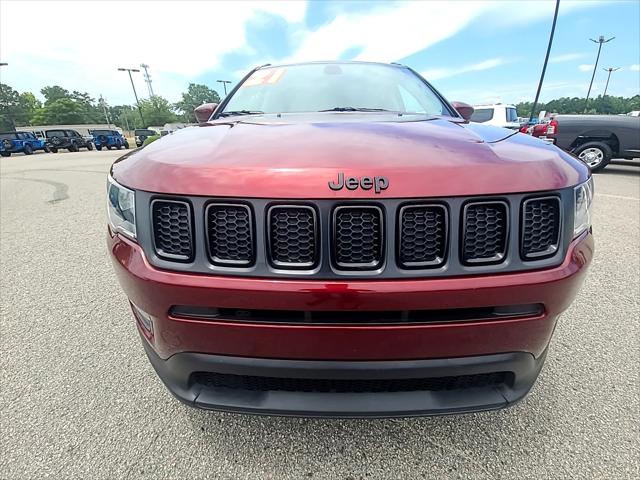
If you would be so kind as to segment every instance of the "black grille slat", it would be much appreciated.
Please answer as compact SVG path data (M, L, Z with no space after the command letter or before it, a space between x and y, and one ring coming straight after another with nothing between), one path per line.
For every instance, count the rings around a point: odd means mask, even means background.
M342 206L335 209L333 215L333 247L335 263L339 268L369 270L379 267L383 259L383 220L381 208L373 206Z
M430 266L434 267L443 264L446 256L447 230L447 213L445 207L438 205L414 205L401 208L399 216L399 243L398 252L400 265L407 268L426 267Z
M503 261L506 254L508 231L508 212L507 205L503 202L479 202L467 204L464 208L463 219L463 232L462 259L465 264L480 264L499 263Z
M176 261L190 261L193 257L194 252L193 243L193 229L191 212L191 208L189 204L183 201L165 200L154 200L151 205L152 215L154 245L157 255L163 258Z
M318 238L316 212L312 207L304 206L274 206L269 209L268 218L268 235L270 260L277 268L311 268L316 264L318 256Z
M534 259L541 258L553 255L558 248L560 228L560 203L558 197L547 197L526 200L523 205L522 232L522 256L526 259Z
M252 212L248 206L239 204L211 204L206 208L207 230L207 239L209 254L212 262L217 265L238 266L250 266L254 261L255 252L254 245Z
M363 379L325 379L251 376L208 372L194 372L191 377L191 382L212 388L224 388L237 390L260 391L282 391L320 393L365 393L388 392L435 391L459 390L477 388L496 387L511 381L511 374L507 372L495 372L456 376L423 378Z

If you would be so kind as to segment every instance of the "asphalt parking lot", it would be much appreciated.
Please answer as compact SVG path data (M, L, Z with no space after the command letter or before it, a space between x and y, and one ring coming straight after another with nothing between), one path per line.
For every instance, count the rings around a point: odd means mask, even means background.
M558 478L638 478L640 433L640 164L615 164L596 176L595 232L596 254L589 277L576 302L560 319L546 364L537 385L527 399L509 410L459 416L384 420L327 420L245 416L193 410L175 401L158 380L144 354L125 297L115 279L105 248L105 180L110 163L122 152L89 152L3 157L0 162L1 356L1 433L0 478L210 478L285 479Z

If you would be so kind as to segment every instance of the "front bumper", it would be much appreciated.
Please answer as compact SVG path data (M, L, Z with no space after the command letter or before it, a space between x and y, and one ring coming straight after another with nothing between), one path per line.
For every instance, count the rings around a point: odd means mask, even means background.
M194 353L178 353L166 360L160 359L147 342L143 341L146 352L154 368L171 393L181 401L191 406L222 411L290 416L367 417L417 416L462 413L505 408L522 399L533 386L546 357L546 351L536 359L532 354L521 352L459 358L404 361L371 361L365 362L286 360L220 356ZM430 379L435 381L429 390L380 391L374 387L385 382L412 381L412 379ZM348 383L356 386L364 382L372 391L325 391L313 391L314 381L321 386L323 381ZM208 378L201 373L215 372L216 377L246 379L242 387L234 380L234 388L197 379ZM276 380L284 384L284 389L257 389L251 381L257 377L267 380ZM310 385L305 391L294 391L289 383L296 385ZM505 377L495 378L497 372L506 372ZM450 383L453 378L464 382Z
M368 416L420 415L464 412L505 407L525 396L536 380L559 314L570 305L581 285L593 254L593 237L588 232L573 241L562 264L554 268L529 272L448 278L340 282L227 277L169 272L152 267L137 243L109 232L108 244L119 281L132 303L153 317L153 330L151 334L138 324L148 356L163 381L176 397L191 405L222 410L291 415ZM542 303L544 311L536 316L446 323L366 325L315 325L178 318L168 313L174 305L208 306L273 310L354 311L445 309ZM501 381L484 385L472 383L471 388L430 388L408 391L326 391L278 389L230 388L220 384L215 375L251 383L254 376L278 379L323 379L368 380L438 378L499 373L507 373ZM199 373L212 374L214 381L197 381Z

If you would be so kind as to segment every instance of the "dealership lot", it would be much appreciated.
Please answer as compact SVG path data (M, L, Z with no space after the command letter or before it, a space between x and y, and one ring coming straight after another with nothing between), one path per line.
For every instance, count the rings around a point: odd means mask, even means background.
M0 478L80 477L87 478L318 478L355 479L366 478L637 478L639 471L636 451L639 443L640 277L640 165L636 162L617 162L596 176L595 232L597 253L586 283L573 306L561 317L541 378L528 398L510 410L461 416L383 420L317 420L234 415L194 410L175 401L161 384L144 355L125 298L116 281L105 249L105 180L110 163L123 152L92 152L22 155L0 160L0 206L2 322L0 326L1 429Z

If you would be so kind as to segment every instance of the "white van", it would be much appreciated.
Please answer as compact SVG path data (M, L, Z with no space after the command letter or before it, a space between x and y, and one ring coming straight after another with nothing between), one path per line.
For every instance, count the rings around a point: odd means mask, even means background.
M472 122L481 123L512 129L519 130L520 126L515 106L510 104L499 104L479 105L474 105L474 112L470 120Z

